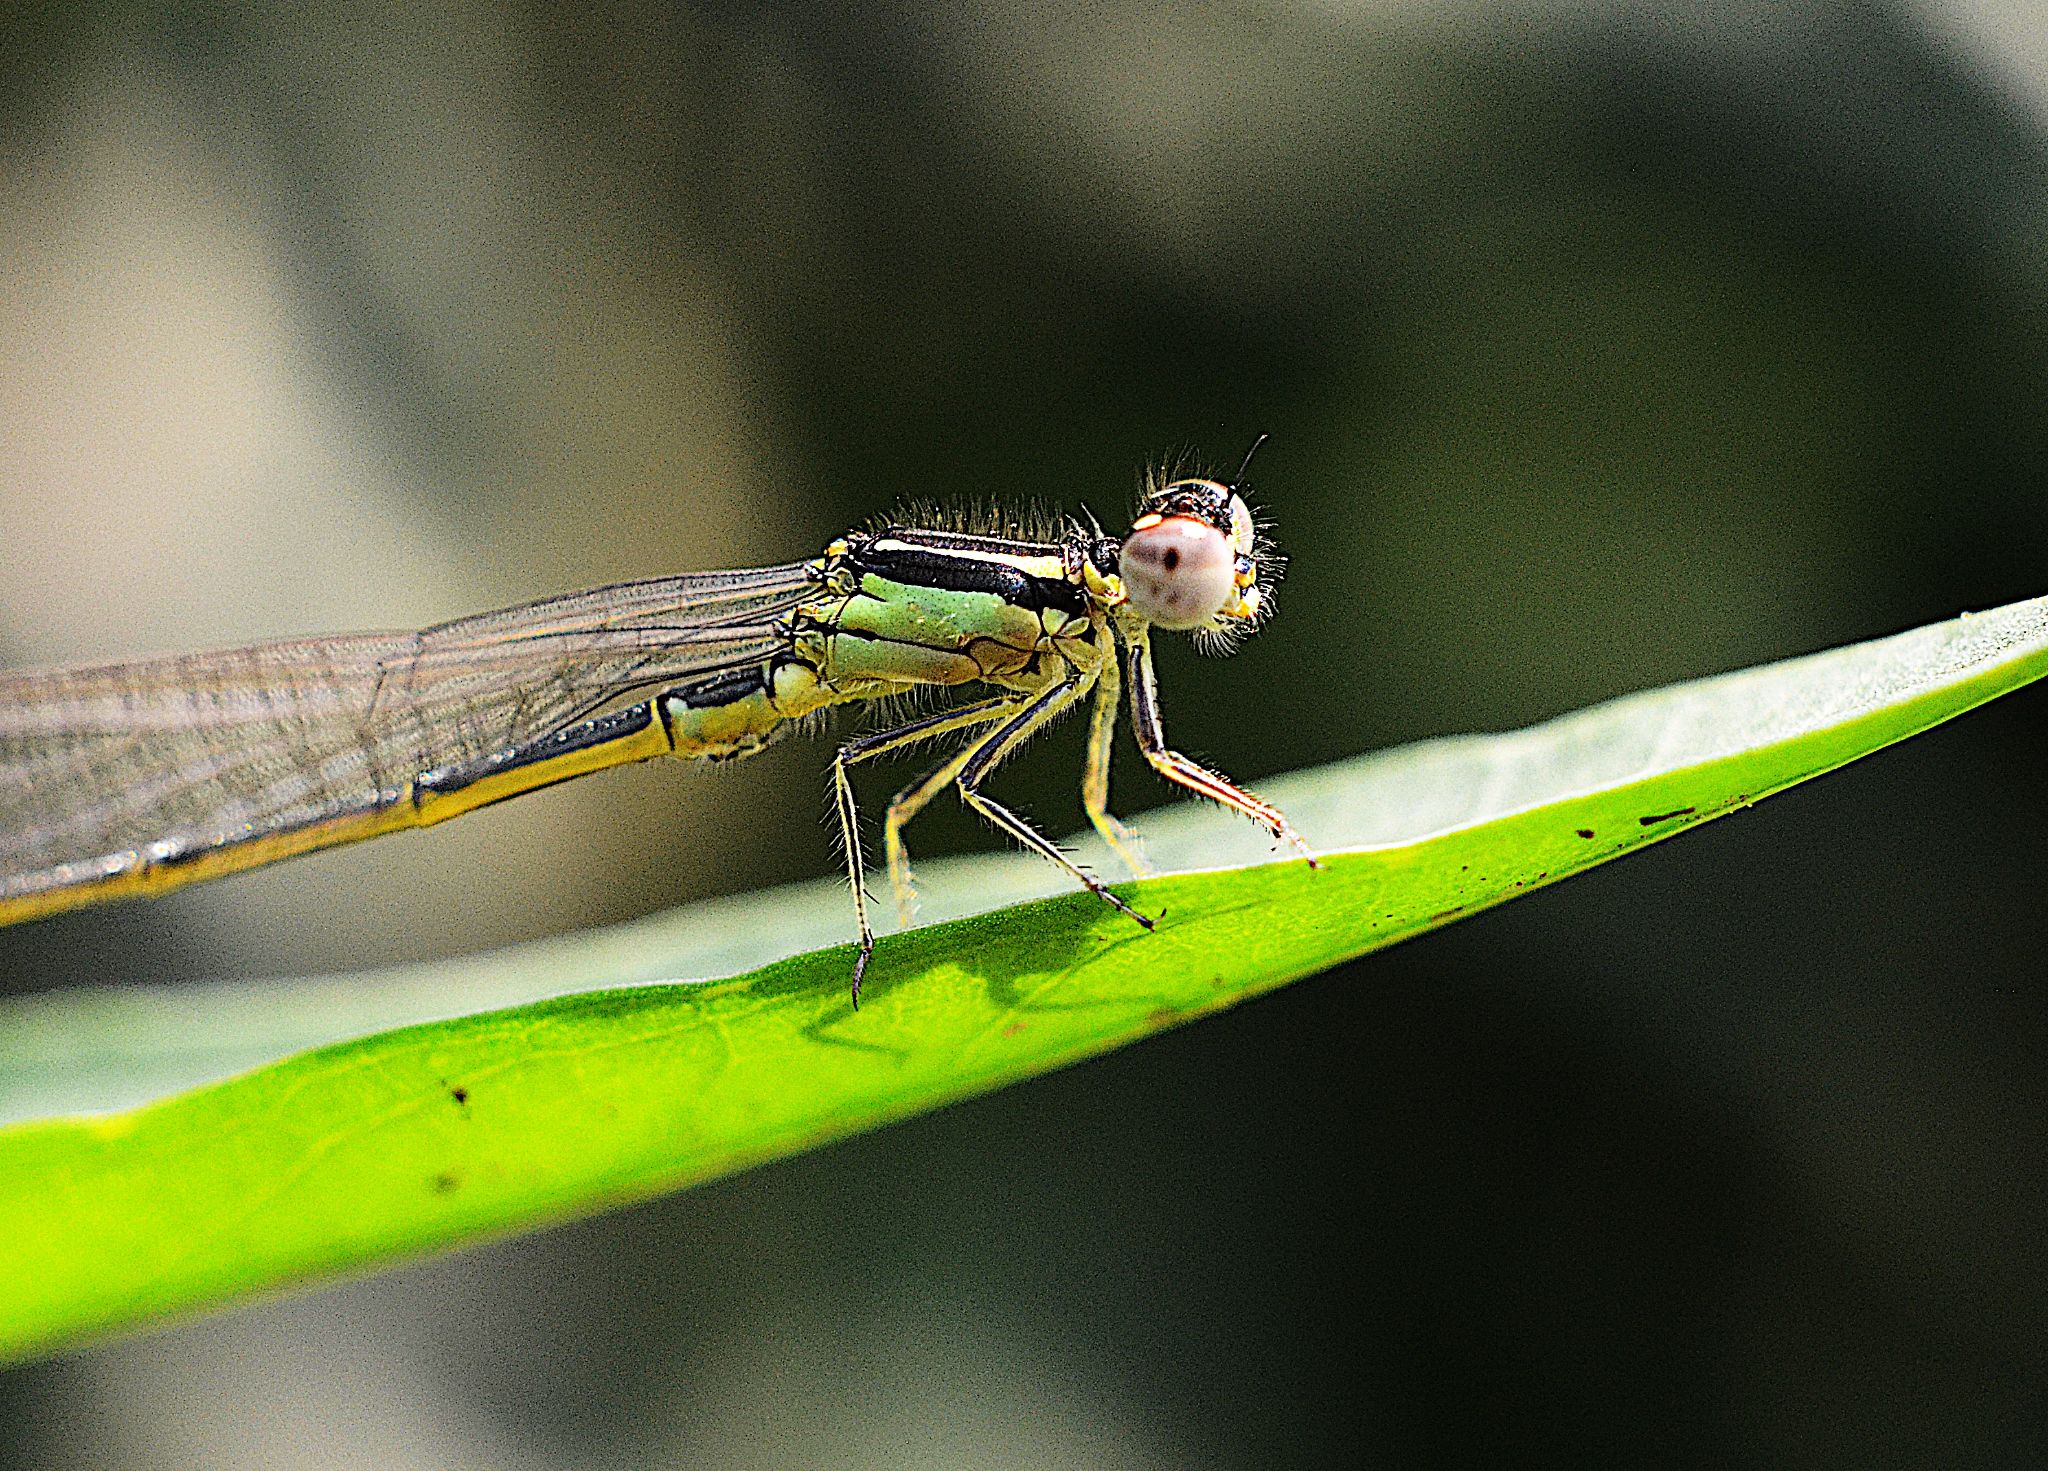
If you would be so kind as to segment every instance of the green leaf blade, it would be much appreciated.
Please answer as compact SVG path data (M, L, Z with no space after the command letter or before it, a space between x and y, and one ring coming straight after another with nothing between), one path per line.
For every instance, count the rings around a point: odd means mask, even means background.
M1177 811L1152 824L1155 854L1184 870L1119 890L1162 922L1149 936L1080 894L964 917L884 940L861 1012L847 1008L848 945L778 959L731 980L604 989L431 1021L408 1020L404 1005L460 1005L415 976L391 982L389 1026L97 1116L34 1118L0 1130L0 1357L18 1357L190 1308L656 1194L1100 1053L1590 868L1896 741L2048 673L2048 602L2035 601L1869 644L1621 700L1519 733L1429 743L1288 778L1270 792L1329 853L1324 870L1269 860L1247 826ZM615 935L589 939L601 958L579 968L573 946L543 949L571 983L689 973L688 951L655 933L622 946ZM987 902L1045 878L1000 856L953 866L953 882ZM0 1055L24 1055L65 1022L62 1006L0 1012ZM68 1014L81 1048L100 1014L83 1005ZM760 911L711 908L722 924L760 926ZM784 893L770 912L796 912L809 898ZM210 1020L229 1024L240 1001L229 998ZM526 964L518 951L480 963Z

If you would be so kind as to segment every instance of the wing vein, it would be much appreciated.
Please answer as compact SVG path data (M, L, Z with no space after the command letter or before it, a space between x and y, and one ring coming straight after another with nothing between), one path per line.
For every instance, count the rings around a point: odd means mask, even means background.
M805 563L617 584L442 623L413 633L343 635L72 669L0 673L0 903L75 882L79 872L130 855L188 852L285 833L390 806L419 774L518 750L652 688L765 660L786 643L780 620L812 590Z

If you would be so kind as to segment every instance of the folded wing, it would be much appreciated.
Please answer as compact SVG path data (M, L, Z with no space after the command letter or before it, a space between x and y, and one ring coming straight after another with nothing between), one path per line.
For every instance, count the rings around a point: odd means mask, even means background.
M757 662L784 645L777 621L811 589L803 563L789 566L628 582L459 620L421 631L312 639L86 668L0 674L0 921L42 892L103 881L113 873L372 815L409 799L414 777L524 747L593 714L683 679Z

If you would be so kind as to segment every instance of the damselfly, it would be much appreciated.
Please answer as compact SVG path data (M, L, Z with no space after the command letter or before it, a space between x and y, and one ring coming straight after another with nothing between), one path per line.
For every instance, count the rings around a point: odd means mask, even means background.
M807 562L623 583L403 633L339 636L76 669L0 674L0 924L114 897L151 894L336 844L434 823L577 775L662 755L726 759L750 754L832 706L977 685L983 696L846 740L831 763L831 786L852 885L859 946L852 979L855 1006L873 947L851 767L924 742L952 738L951 754L891 800L882 827L886 865L901 909L912 902L904 826L948 786L975 812L1148 930L1153 924L983 787L1002 760L1093 695L1081 802L1092 825L1136 874L1148 871L1132 833L1108 812L1110 753L1125 690L1138 747L1159 774L1247 817L1316 862L1281 812L1169 747L1159 713L1149 631L1187 631L1220 652L1269 614L1276 563L1235 483L1155 475L1124 537L1074 522L1044 541L894 523L840 537Z

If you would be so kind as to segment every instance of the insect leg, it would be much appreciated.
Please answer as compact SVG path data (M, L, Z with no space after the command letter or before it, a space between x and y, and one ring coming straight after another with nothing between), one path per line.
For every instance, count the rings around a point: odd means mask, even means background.
M1156 870L1145 857L1138 835L1108 811L1110 771L1121 697L1119 658L1115 652L1103 660L1091 715L1082 786L1083 811L1099 834L1136 877L1148 877Z
M1133 909L1014 812L980 791L980 784L999 763L1070 708L1087 693L1091 681L1078 675L1033 697L1011 721L983 738L971 749L955 781L964 802L979 815L1058 866L1097 897L1150 930L1154 921Z
M859 944L852 985L853 1006L858 1009L860 986L875 943L867 912L857 806L847 770L855 764L950 732L992 722L1015 710L1018 698L1011 696L971 704L851 739L839 748L832 766L833 793L854 898ZM885 829L885 837L891 846L891 881L896 881L901 842L899 833ZM907 859L903 860L902 882L908 883ZM890 808L892 822L901 797Z
M903 830L939 792L952 783L975 749L971 742L940 765L897 793L886 810L883 829L885 857L901 925L907 926L913 922L915 911L915 890ZM1006 702L1006 709L1015 709L1015 702Z
M1238 812L1260 824L1277 839L1289 843L1308 860L1311 867L1322 867L1316 856L1279 810L1169 747L1158 708L1157 691L1148 642L1141 632L1129 640L1130 701L1134 732L1141 751L1148 763L1165 778Z

